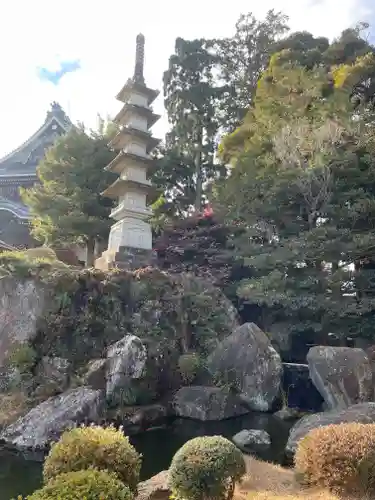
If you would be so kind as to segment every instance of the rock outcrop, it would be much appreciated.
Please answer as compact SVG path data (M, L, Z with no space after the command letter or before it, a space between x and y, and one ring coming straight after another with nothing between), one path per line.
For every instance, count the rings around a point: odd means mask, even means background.
M32 280L22 281L11 277L5 276L0 279L0 368L4 365L14 345L18 345L31 339L36 334L36 323L43 310L46 300L46 294L42 287Z
M169 500L171 496L172 492L169 487L168 482L168 471L163 471L158 474L147 480L139 483L137 490L136 500Z
M70 362L64 358L44 356L38 366L35 381L38 386L37 391L38 394L52 396L63 392L68 389L70 381Z
M183 387L177 391L173 399L172 404L176 416L204 421L218 421L248 413L248 409L243 406L240 399L236 395L229 391L225 391L216 387L194 386Z
M351 405L372 400L373 393L372 376L372 368L369 360L364 350L356 348L317 346L310 349L307 358L309 368L310 376L314 384L324 399L328 409L345 408Z
M260 451L268 449L271 445L271 440L270 436L267 432L263 430L249 429L250 430L245 429L233 436L232 440L240 449L245 450L250 449L248 450Z
M107 356L106 391L107 400L113 404L129 403L129 394L132 390L131 384L133 380L140 380L144 374L147 358L147 349L139 338L133 335L128 335L108 348Z
M0 434L0 439L4 441L8 444L20 448L44 448L48 446L50 442L56 441L64 431L69 429L86 419L90 421L97 421L101 415L103 399L101 391L96 391L86 387L80 387L76 389L71 389L62 394L48 399L31 410L25 415L9 426Z
M236 329L229 337L222 341L209 357L207 363L208 368L214 377L219 378L221 382L233 386L239 393L250 409L257 411L269 411L279 394L282 371L282 363L279 355L273 347L264 332L253 323L247 323Z
M375 423L375 402L369 402L367 403L360 403L341 410L333 410L306 416L297 422L291 429L286 447L286 452L287 456L292 456L295 452L299 441L309 433L312 429L328 425L335 424L355 422L362 423Z

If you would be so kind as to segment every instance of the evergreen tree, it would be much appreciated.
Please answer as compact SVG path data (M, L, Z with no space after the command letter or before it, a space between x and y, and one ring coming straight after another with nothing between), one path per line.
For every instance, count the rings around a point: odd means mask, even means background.
M221 126L227 130L232 130L240 124L253 100L258 81L269 62L270 57L275 50L274 45L288 30L288 17L281 13L270 9L263 20L257 20L252 13L242 14L236 24L234 36L222 39L217 39L207 43L212 46L217 59L217 67L219 78L223 83L223 90L218 111Z
M375 246L374 226L375 222L375 162L372 118L367 113L353 112L348 94L345 90L335 88L331 78L324 68L311 70L294 65L271 65L259 85L253 109L249 113L243 126L223 142L222 151L233 163L232 173L226 184L217 188L217 198L232 219L239 219L247 230L236 252L245 256L254 276L242 283L238 293L247 300L265 306L268 310L263 327L269 329L276 323L281 328L286 325L289 333L312 333L315 341L323 341L331 331L341 335L372 335L374 330L372 319L375 308L372 291L373 271L363 264L373 262Z
M105 172L104 167L114 158L114 154L107 145L109 139L105 131L86 133L83 127L74 128L66 135L60 138L56 143L47 153L45 158L38 167L39 184L22 192L22 199L30 208L32 216L32 235L43 244L54 245L87 244L89 265L92 261L95 243L107 238L111 223L109 217L112 201L102 197L100 193L114 180L113 174Z

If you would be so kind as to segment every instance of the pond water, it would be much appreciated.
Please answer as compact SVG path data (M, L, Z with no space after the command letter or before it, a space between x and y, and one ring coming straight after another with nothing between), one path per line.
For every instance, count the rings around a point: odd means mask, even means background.
M279 463L283 462L285 445L291 424L279 420L268 414L258 414L254 413L237 418L219 422L211 422L205 423L183 419L177 419L167 427L153 430L131 437L131 441L136 448L143 456L143 462L141 474L141 480L148 479L159 472L168 468L174 454L185 442L194 437L205 435L221 435L230 438L242 429L263 429L270 433L273 447L259 458ZM9 500L20 495L30 494L41 485L42 473L42 463L31 459L31 455L25 456L19 453L7 451L3 449L0 453L0 500Z

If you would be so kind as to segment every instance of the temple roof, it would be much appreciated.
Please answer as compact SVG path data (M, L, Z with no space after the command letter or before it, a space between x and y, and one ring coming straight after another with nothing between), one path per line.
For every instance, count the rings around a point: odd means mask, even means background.
M26 220L30 218L30 215L28 207L23 204L23 203L8 199L4 197L0 196L0 211L3 210L10 212L18 218L21 219Z
M8 250L6 251L11 251L15 250L15 248L4 241L0 239L0 252L3 251Z
M22 178L36 178L36 167L43 158L47 149L53 144L57 137L62 135L68 131L73 125L58 103L53 102L50 109L47 113L45 121L39 129L26 141L17 148L2 158L0 160L0 181L11 178L18 179L22 182Z

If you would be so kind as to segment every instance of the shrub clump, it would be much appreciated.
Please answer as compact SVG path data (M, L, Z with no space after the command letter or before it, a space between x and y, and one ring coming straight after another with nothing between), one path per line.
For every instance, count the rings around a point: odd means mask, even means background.
M233 497L235 482L240 480L246 471L244 459L239 449L228 440L220 436L212 436L195 438L187 442L174 456L169 473L169 481L172 492L176 497L188 500L202 500L208 498L218 500L230 499Z
M178 367L182 378L184 383L191 384L197 376L199 372L202 367L202 361L199 355L195 353L188 353L180 356L178 362Z
M133 491L136 491L141 467L141 457L121 431L112 427L104 428L97 426L75 428L64 433L59 441L52 446L44 464L43 474L46 482L60 474L84 469L95 468L115 473L119 479Z
M314 429L299 443L295 457L295 466L297 478L306 485L323 487L337 493L375 493L375 424L344 423L337 425L331 425Z
M42 488L26 498L29 500L83 500L133 500L133 495L129 488L122 483L114 473L92 469L65 473L60 475L53 479Z

